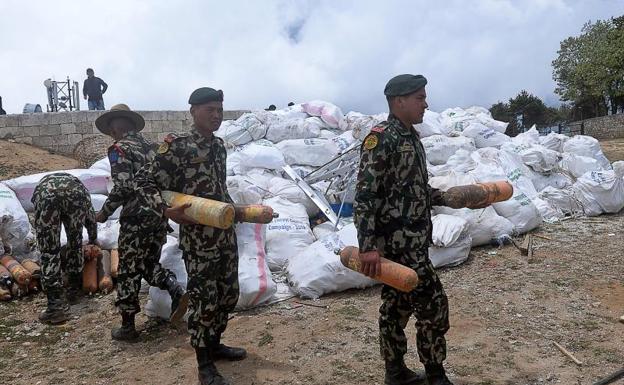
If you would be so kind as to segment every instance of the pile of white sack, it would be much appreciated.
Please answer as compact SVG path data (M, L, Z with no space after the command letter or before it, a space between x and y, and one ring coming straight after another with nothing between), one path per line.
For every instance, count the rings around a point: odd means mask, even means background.
M240 224L235 228L238 236L240 296L238 308L248 308L273 300L281 282L286 280L293 294L307 298L315 298L328 293L374 285L375 281L343 267L334 251L347 245L357 245L357 233L350 217L340 221L338 228L328 222L312 227L309 219L319 214L319 209L281 169L287 164L303 176L360 143L375 125L386 119L387 114L367 115L356 112L343 113L340 108L328 102L313 101L276 111L256 111L245 114L235 121L224 121L216 135L224 139L228 150L227 167L227 183L230 194L237 203L270 205L280 216L268 225ZM441 189L479 182L507 180L514 186L512 199L479 210L433 207L433 242L429 251L433 263L436 267L460 264L468 258L471 247L492 243L506 236L522 234L537 228L543 221L552 222L567 216L615 213L624 207L624 161L610 164L602 152L597 140L587 136L570 137L553 133L541 137L535 128L512 138L504 134L507 124L493 119L487 109L480 107L446 109L441 113L426 111L423 123L416 126L426 151L431 186ZM43 173L5 181L0 186L0 212L3 235L14 244L31 234L25 213L32 210L30 199L32 190ZM95 208L100 209L110 188L110 167L106 158L86 170L69 170L83 181L89 190ZM169 237L161 255L161 263L175 272L179 281L186 286L187 277L175 230ZM171 301L166 292L150 287L150 299L146 310L149 315L168 318ZM99 241L108 248L115 248L119 229L118 212L106 223L99 225ZM332 191L324 181L311 186L332 203Z

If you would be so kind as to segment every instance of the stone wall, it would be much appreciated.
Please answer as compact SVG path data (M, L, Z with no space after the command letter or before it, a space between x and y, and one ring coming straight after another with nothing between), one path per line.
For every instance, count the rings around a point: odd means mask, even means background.
M611 115L589 119L587 119L582 121L584 128L584 133L597 139L607 139L624 138L624 114L617 114L615 115ZM573 122L576 124L580 124L582 122Z
M33 145L58 153L68 155L72 154L77 143L86 138L101 135L95 126L94 121L104 111L76 111L70 112L17 114L0 116L0 139ZM192 121L189 111L138 111L144 118L147 124L142 132L146 138L152 141L161 141L167 134L173 132L180 133L189 131ZM245 111L224 111L224 120L238 119Z

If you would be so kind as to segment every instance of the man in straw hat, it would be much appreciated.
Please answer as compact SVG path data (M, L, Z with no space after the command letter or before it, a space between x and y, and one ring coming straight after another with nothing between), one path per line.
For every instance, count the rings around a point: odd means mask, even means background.
M113 329L111 335L114 340L134 341L139 337L135 327L135 314L140 311L138 296L142 277L151 285L168 291L172 299L172 321L182 317L186 311L188 299L185 291L177 281L174 273L162 267L159 262L162 246L166 242L167 220L163 215L156 214L137 199L134 180L140 169L154 158L155 153L151 146L139 132L145 127L144 118L124 104L118 104L97 118L95 124L99 131L113 138L115 142L108 150L108 154L114 186L96 217L98 222L105 222L119 206L123 206L120 215L120 227L118 244L119 256L119 271L117 279L117 296L116 305L122 315L122 324L120 328Z
M226 151L223 140L214 135L223 121L223 91L203 87L194 91L189 98L190 110L194 123L192 130L188 135L177 137L170 136L162 143L154 160L137 180L137 191L154 209L181 224L180 243L188 274L188 289L190 298L188 328L197 357L199 382L203 385L229 385L228 381L220 375L214 363L218 360L240 360L246 357L245 349L229 347L220 342L227 326L229 313L233 311L239 297L237 240L234 228L222 229L197 224L183 212L190 204L169 208L162 200L160 191L169 190L229 203L233 203L226 186Z

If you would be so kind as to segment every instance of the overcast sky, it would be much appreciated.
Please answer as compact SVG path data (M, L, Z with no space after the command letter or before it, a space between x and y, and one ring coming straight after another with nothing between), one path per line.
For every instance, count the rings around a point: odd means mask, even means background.
M44 110L47 101L43 82L46 78L78 80L81 90L87 66L110 85L104 97L107 107L122 102L141 110L187 109L188 96L196 87L209 86L225 90L225 109L258 109L273 104L283 108L289 101L300 102L315 99L331 101L346 111L377 113L386 110L383 88L389 78L400 73L422 73L430 80L427 88L430 109L440 111L448 107L478 105L487 107L500 100L507 100L524 88L552 105L557 105L551 65L562 39L579 33L584 22L624 15L624 0L474 0L421 1L411 0L291 1L113 0L102 1L66 0L0 0L0 95L7 113L21 113L24 103L40 103Z

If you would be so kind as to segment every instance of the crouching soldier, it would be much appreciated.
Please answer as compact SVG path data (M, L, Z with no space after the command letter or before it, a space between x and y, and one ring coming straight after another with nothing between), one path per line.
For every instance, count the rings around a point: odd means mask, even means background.
M42 277L41 282L47 296L47 309L38 317L42 323L57 324L65 322L68 318L67 311L68 307L63 294L63 285L61 271L65 269L68 279L68 288L66 296L68 302L73 304L77 301L82 283L83 258L82 245L82 228L87 227L89 244L97 244L97 227L89 193L79 179L67 173L54 173L44 177L35 188L32 199L35 209L35 226L38 245L41 252ZM67 237L67 241L64 264L61 260L61 246L60 241L61 225L63 223Z
M97 215L97 222L105 222L119 206L123 206L120 215L120 229L118 242L119 258L119 271L117 279L117 296L116 305L122 316L122 326L111 331L112 338L116 340L135 341L139 336L135 326L135 315L140 311L139 293L142 277L151 285L168 291L172 299L172 321L181 318L187 310L188 298L185 291L178 282L174 273L162 267L159 261L162 247L166 240L168 224L167 219L162 215L155 215L153 211L141 205L137 199L135 188L135 178L140 169L154 158L155 153L151 146L139 132L144 128L145 123L143 117L124 104L118 104L102 115L95 122L97 128L103 133L113 138L116 142L108 149L108 155L114 187Z

